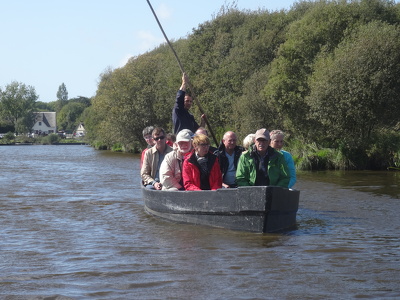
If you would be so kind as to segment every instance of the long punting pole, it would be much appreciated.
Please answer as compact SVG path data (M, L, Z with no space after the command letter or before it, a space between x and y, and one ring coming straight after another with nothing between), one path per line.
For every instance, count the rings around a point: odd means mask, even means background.
M164 36L174 55L177 61L179 66L182 73L182 74L185 73L183 66L178 56L168 38L164 31L162 26L151 4L149 0L147 0L147 2L159 26ZM192 93L192 97L195 101L199 109L202 114L205 114L202 108L200 103L195 96L194 93L193 89L190 83L189 77L187 76L188 80L187 84ZM208 128L217 147L219 146L219 144L209 123L207 118L206 117L205 122Z

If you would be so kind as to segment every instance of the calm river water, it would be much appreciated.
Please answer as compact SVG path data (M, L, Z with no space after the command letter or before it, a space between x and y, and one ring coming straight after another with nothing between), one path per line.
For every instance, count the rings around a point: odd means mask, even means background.
M139 182L139 157L129 154L117 154L106 151L97 151L88 146L2 146L0 150L0 299L334 299L368 298L373 299L400 299L400 172L299 172L296 188L301 190L301 195L297 229L286 233L274 234L254 234L167 222L148 215L144 211Z

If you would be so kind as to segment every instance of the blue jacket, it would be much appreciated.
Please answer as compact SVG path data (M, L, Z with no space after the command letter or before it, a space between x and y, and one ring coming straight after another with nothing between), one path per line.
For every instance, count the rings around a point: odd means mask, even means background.
M297 180L296 175L296 170L295 166L294 161L291 154L289 152L282 150L279 152L283 153L285 159L289 170L290 176L290 181L288 187L288 188L292 188L294 184L295 184Z

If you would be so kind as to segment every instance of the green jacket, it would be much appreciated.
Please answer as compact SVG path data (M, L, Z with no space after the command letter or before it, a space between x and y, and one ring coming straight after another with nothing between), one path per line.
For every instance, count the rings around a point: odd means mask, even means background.
M271 186L278 186L282 187L287 188L290 180L289 170L284 157L283 154L268 146L268 153L269 157L268 166L268 174ZM255 155L257 155L254 149L250 149L245 152L240 156L236 173L236 178L238 186L251 186L255 185L257 173L257 168L255 162Z

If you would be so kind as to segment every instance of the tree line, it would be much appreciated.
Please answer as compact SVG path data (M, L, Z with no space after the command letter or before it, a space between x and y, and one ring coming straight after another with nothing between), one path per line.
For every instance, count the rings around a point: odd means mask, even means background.
M17 81L13 81L4 88L0 90L0 133L11 132L17 134L21 134L30 133L35 121L35 117L34 112L45 112L49 111L57 113L57 128L61 131L72 132L85 117L84 111L91 106L91 99L84 97L68 98L68 92L64 83L61 84L56 94L58 100L50 102L45 102L37 101L38 97L34 87L25 84Z
M301 167L306 169L325 168L385 168L389 166L398 166L400 157L399 117L400 113L400 55L399 6L392 1L374 0L357 1L300 1L289 10L273 11L240 11L233 5L222 7L219 13L210 20L198 26L186 37L172 43L190 78L195 94L202 105L214 130L220 139L226 130L233 130L242 138L262 127L284 130L287 134L287 146ZM168 131L172 131L171 112L177 90L180 86L181 74L172 52L167 44L163 44L152 51L130 59L124 67L105 71L102 75L91 109L90 120L86 121L91 139L100 140L110 146L117 142L127 149L143 146L141 131L147 125L160 125ZM192 112L199 117L198 108Z
M400 5L388 0L362 0L358 1L299 1L288 10L273 11L261 10L256 11L238 10L235 4L225 5L211 20L200 24L187 37L171 42L188 74L197 99L201 104L216 135L220 139L225 131L234 130L241 139L260 128L280 129L286 132L286 149L292 152L299 169L380 169L390 167L400 167L400 83ZM124 67L106 70L101 74L96 94L82 115L90 142L94 145L102 145L109 150L117 144L125 151L136 151L145 146L141 133L143 128L150 125L162 126L167 131L172 131L171 112L181 80L181 73L173 53L167 44L161 44L157 48L142 55L132 57ZM196 106L191 112L198 118L200 113Z

